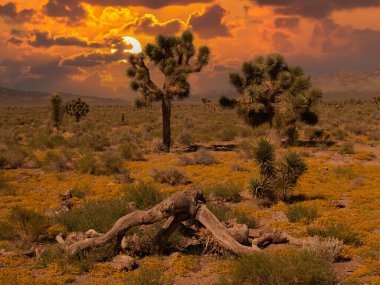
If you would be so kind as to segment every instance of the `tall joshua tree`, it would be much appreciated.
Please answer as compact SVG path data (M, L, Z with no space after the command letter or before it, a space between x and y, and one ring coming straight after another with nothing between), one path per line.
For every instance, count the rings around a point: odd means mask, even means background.
M143 53L136 55L130 55L129 60L130 67L127 70L127 76L133 79L131 83L131 88L139 94L139 100L146 105L156 101L161 101L163 126L163 143L170 151L171 137L171 102L176 97L180 99L190 96L190 85L188 81L189 74L199 72L208 64L210 56L210 49L204 45L200 47L196 56L193 34L189 31L185 31L180 37L158 35L154 44L148 44ZM162 88L152 81L149 68L145 62L146 57L157 66L164 76L165 80Z
M52 95L50 100L51 108L51 114L54 125L58 130L63 120L63 111L62 100L61 96L57 93L56 93Z
M294 127L297 121L312 125L318 123L318 117L315 111L315 107L322 97L322 92L318 89L312 87L310 76L306 75L303 70L299 67L292 66L287 64L282 56L277 54L273 54L266 57L259 56L250 62L245 62L242 67L242 73L230 73L230 82L236 89L240 95L237 101L236 106L240 115L244 117L247 123L253 126L258 126L268 122L272 128L276 121L277 127L290 126Z

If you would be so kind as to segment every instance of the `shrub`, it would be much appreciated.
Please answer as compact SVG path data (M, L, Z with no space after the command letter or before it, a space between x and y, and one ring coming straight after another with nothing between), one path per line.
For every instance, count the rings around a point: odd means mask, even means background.
M316 236L325 237L335 238L342 241L346 244L356 245L360 245L361 241L359 235L354 231L348 225L339 223L340 224L330 224L322 228L312 227L314 228L308 228L308 234L312 236Z
M285 284L294 285L298 284L306 285L323 284L328 285L337 284L336 278L332 269L329 263L318 256L306 251L293 251L283 253L264 253L262 252L244 256L238 261L234 270L231 282L226 281L218 284L255 284L266 285Z
M203 189L202 188L202 192L206 194L210 197L222 202L233 202L235 203L240 202L242 198L240 194L242 188L238 185L229 184L221 185L223 184L219 185L215 185L207 187Z
M45 234L49 224L47 217L44 216L33 211L18 207L15 207L11 209L9 221L10 221L10 229L13 236L24 243L28 242L32 242L38 240L41 235Z
M161 142L162 141L158 139L154 139L152 142L152 152L155 153L159 153L168 152L168 150L167 146L166 146Z
M343 144L339 152L342 154L354 154L355 152L354 148L354 144L350 142L347 142Z
M285 130L286 142L287 145L293 146L297 143L299 136L299 134L296 127L292 126L290 126Z
M351 180L355 178L356 176L352 168L348 166L338 166L333 169L334 173L340 176L342 176L346 178Z
M122 144L124 145L120 145L118 149L123 159L130 160L136 160L136 161L145 159L143 157L143 155L141 151L140 152L137 146L132 144Z
M97 170L98 164L97 166L97 161L94 155L90 152L86 152L81 158L77 159L74 163L75 170L81 173L86 174L95 174Z
M3 176L1 172L0 173L0 196L16 196L17 192L17 190L13 187L7 183L7 182Z
M227 128L229 129L224 129L219 133L218 137L223 141L230 141L234 140L237 135L237 131L233 128Z
M193 145L194 143L194 138L192 134L188 133L183 133L179 136L178 141L178 142L182 144L182 145L189 146Z
M236 219L237 222L241 224L245 224L250 228L256 228L258 225L258 221L254 218L238 210L233 210L230 208L224 206L208 204L207 207L218 219L222 222L233 219Z
M328 237L330 238L317 238L314 243L308 244L306 244L303 248L307 251L320 256L324 259L330 262L332 262L336 261L343 247L343 243L338 239Z
M208 152L204 150L201 150L193 154L193 157L195 164L200 165L210 165L218 163L217 159L211 154Z
M305 221L306 223L310 223L318 217L317 209L314 207L309 207L302 205L295 204L290 206L287 211L286 214L290 222L294 222Z
M162 170L154 169L152 171L152 177L156 182L161 183L168 184L172 186L183 185L188 183L188 180L184 172L181 171L173 167L170 168Z
M68 166L68 158L62 153L54 151L48 151L43 159L42 164L42 168L44 171L51 172L60 172L65 171L70 169Z
M0 168L9 169L15 169L24 167L27 163L27 162L31 160L35 160L33 153L29 152L21 147L17 145L8 148L1 152L0 153Z
M99 162L99 166L96 171L96 174L101 175L107 175L118 174L122 173L124 169L123 166L123 161L119 155L117 153L109 151L109 152L104 153L99 156L100 161Z
M108 200L96 202L90 202L86 204L79 208L74 208L72 211L59 214L54 217L56 223L60 224L64 226L70 231L75 231L84 232L90 229L93 229L99 232L107 232L118 219L125 215L129 213L128 202L126 199L119 199L117 200Z
M180 156L179 159L179 165L181 166L194 165L210 165L218 163L217 159L211 154L208 152L204 150L200 150L192 155L193 156L184 155Z
M140 183L136 185L129 185L124 187L123 190L125 194L125 199L130 202L134 202L139 209L145 209L150 208L154 206L162 201L164 197L157 188L150 184Z

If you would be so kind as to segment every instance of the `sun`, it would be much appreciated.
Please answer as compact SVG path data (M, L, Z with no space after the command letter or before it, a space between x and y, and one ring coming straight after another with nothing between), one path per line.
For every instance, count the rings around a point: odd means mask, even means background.
M132 53L137 54L142 52L142 48L140 42L136 39L132 37L128 36L123 36L125 37L122 37L125 44L132 45L132 48L130 49L125 49L124 52L128 53Z

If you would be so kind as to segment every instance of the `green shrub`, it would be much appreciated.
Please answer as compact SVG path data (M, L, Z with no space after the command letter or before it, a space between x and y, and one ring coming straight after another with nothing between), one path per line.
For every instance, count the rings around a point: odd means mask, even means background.
M3 227L8 227L9 233L7 233L8 237L15 237L20 241L24 243L36 241L43 235L45 234L49 224L47 217L33 211L18 207L13 207L10 212L9 222L9 226L3 225Z
M236 285L245 284L276 285L280 284L295 285L313 285L320 284L329 285L338 284L333 270L328 262L318 256L306 251L294 251L283 253L264 253L262 252L244 256L238 261L234 269L231 282L224 280L218 284L232 284Z
M99 232L106 232L111 229L114 223L120 218L125 215L129 213L128 202L126 199L120 199L116 200L108 200L96 202L90 202L86 204L79 208L74 208L72 211L59 214L54 218L57 223L63 225L70 231L75 231L84 232L90 229L93 229Z
M295 204L290 206L287 211L286 214L290 222L294 222L305 221L306 223L310 223L318 217L317 209L314 207L309 207L302 205Z
M118 147L118 149L123 159L130 160L144 160L142 152L140 151L136 145L130 144L123 144Z
M346 178L351 180L355 178L356 176L352 168L348 166L338 166L333 169L334 173L340 176L342 176Z
M241 190L242 192L241 186L232 184L221 184L219 185L214 185L203 188L201 191L205 194L212 198L214 198L222 202L232 202L236 203L240 202L242 198L240 194Z
M99 156L100 160L99 162L99 166L96 171L96 174L101 175L107 175L118 174L123 173L124 168L123 165L123 161L120 156L116 153L111 151L102 154Z
M42 161L42 168L44 171L51 172L60 172L65 171L70 169L68 166L68 159L63 153L54 151L48 151Z
M75 170L81 173L86 174L95 174L98 166L96 158L93 153L89 152L86 152L81 158L77 159L74 163Z
M207 208L222 222L233 219L236 219L237 222L241 224L245 224L250 228L256 228L258 225L258 221L252 217L242 212L237 210L233 210L230 208L224 206L218 205L207 204Z
M308 234L312 236L328 237L335 238L342 241L346 244L356 245L360 245L361 244L361 240L358 234L349 226L348 225L339 223L340 224L330 224L322 228L312 227L313 228L308 228Z
M350 142L348 142L344 143L341 147L341 148L339 152L342 154L354 154L355 152L354 148L354 144Z
M183 133L179 136L178 141L179 143L186 146L190 146L194 144L194 138L192 134L188 133Z
M165 197L160 193L158 189L150 184L140 183L136 185L128 185L123 188L123 191L125 195L125 199L130 202L134 202L139 209L145 209L150 208L161 202Z
M188 183L187 177L186 176L184 172L177 169L173 167L170 168L162 170L154 169L152 171L152 177L156 182L161 183L168 184L172 186L183 185Z

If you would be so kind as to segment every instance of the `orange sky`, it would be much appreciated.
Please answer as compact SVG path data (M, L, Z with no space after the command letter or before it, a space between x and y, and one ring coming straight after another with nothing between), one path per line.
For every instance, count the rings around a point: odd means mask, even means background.
M122 62L123 53L111 54L111 48L125 49L120 40L122 36L133 36L141 42L142 46L152 41L158 33L177 34L186 29L191 29L196 36L196 43L208 45L212 51L212 62L202 73L191 77L193 94L216 96L231 92L228 82L228 72L239 70L243 61L249 60L258 55L276 52L281 53L292 63L303 66L313 77L346 69L378 69L380 64L380 0L208 0L16 0L12 2L0 0L0 26L1 32L0 55L0 86L29 90L53 92L60 91L86 95L132 99L136 96L129 89L128 79L125 75L126 64ZM160 81L158 73L155 78Z

